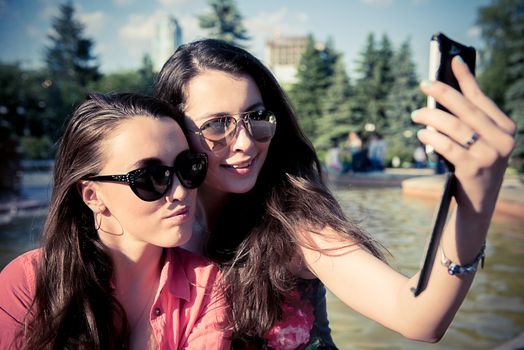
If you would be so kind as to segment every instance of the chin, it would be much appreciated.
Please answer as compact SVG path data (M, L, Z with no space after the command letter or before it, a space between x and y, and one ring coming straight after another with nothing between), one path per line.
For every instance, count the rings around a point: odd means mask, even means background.
M238 194L243 194L248 192L253 189L256 183L256 181L251 181L248 183L243 184L239 184L237 183L232 185L228 187L228 192Z

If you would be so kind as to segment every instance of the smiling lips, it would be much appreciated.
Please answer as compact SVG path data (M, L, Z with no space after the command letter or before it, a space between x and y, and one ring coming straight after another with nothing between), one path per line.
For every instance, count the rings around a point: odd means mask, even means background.
M226 164L222 165L223 167L230 168L237 170L250 168L254 162L255 158L252 158L248 160L248 161L236 163L237 164Z

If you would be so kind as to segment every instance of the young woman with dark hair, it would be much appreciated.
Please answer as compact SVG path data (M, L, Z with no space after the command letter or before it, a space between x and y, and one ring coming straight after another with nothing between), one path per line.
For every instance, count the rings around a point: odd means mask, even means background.
M207 170L207 156L189 151L187 141L179 125L181 115L168 104L154 98L132 94L92 95L74 111L60 143L55 162L53 191L47 219L44 227L42 248L25 253L11 262L0 274L0 348L45 349L113 349L186 348L227 349L230 342L223 326L224 304L216 284L217 269L206 260L177 247L190 239L196 205L196 187L202 183Z
M434 127L435 131L422 130L418 139L434 148L455 164L458 183L457 200L458 205L445 229L441 247L449 259L465 266L454 277L438 262L434 264L431 281L423 294L415 299L410 290L416 283L417 275L408 278L390 268L385 262L378 243L347 218L323 181L320 164L312 146L300 129L290 103L269 70L257 59L245 50L217 40L207 39L181 46L166 63L159 74L155 89L156 96L170 103L185 115L185 130L192 148L209 156L209 171L198 195L200 204L196 230L188 247L206 254L222 267L227 300L230 305L229 324L234 333L236 346L282 349L307 348L336 348L331 339L326 316L323 284L348 305L364 315L409 338L426 341L437 341L445 332L471 284L476 266L482 254L487 231L507 162L514 145L515 124L500 111L480 90L466 66L456 59L453 63L453 69L465 95L437 82L421 84L421 90L447 107L456 117L438 110L421 109L412 115L415 122Z

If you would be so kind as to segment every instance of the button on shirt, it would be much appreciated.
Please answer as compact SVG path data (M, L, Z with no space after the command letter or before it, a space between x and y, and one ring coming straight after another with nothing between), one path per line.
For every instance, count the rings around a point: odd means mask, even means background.
M161 273L159 287L152 307L150 311L150 320L151 328L159 349L230 349L229 334L221 329L225 311L225 303L219 292L217 269L205 259L179 248L167 249L166 258ZM40 256L41 250L37 249L26 253L13 260L0 274L0 349L9 348L13 343L14 337L23 325L24 318L33 298L35 290L35 273Z

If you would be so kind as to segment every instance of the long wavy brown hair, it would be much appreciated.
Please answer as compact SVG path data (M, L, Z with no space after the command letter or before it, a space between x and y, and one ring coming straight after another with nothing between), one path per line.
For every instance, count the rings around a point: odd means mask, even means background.
M206 70L216 70L239 76L248 75L255 81L261 93L265 107L273 112L277 119L277 128L269 148L266 160L254 188L246 194L231 194L229 202L222 208L220 217L207 243L207 255L219 264L224 274L226 297L230 305L230 324L237 338L263 337L281 316L281 305L287 292L295 286L296 279L288 269L291 259L297 256L298 245L306 245L315 248L302 234L304 229L314 232L328 226L338 233L337 238L350 244L356 242L376 256L383 259L380 245L345 216L340 206L323 181L320 164L313 147L302 131L288 99L272 74L260 61L244 49L213 39L206 39L181 46L167 61L158 76L155 88L155 96L168 102L183 112L187 97L187 86L190 80Z
M93 213L82 200L76 185L82 178L99 173L104 157L102 150L103 142L123 121L137 116L154 118L169 117L180 122L180 115L169 104L150 97L134 94L114 94L108 95L92 94L74 112L60 141L54 165L54 182L49 211L43 230L42 256L36 274L36 292L32 306L26 318L25 328L21 331L18 341L26 349L108 349L127 348L129 344L129 327L124 309L114 296L114 289L110 283L114 271L111 257L107 254L94 226Z

